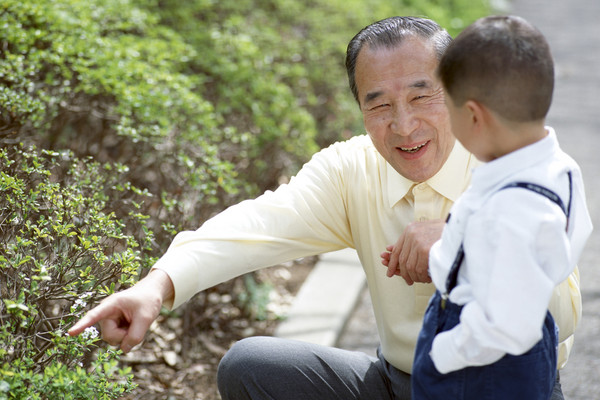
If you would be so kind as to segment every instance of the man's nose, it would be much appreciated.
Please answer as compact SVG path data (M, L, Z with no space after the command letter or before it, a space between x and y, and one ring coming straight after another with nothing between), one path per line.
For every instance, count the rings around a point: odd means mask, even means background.
M418 124L418 119L414 112L411 111L409 107L395 107L393 113L391 122L390 127L393 133L403 136L408 136L417 128Z

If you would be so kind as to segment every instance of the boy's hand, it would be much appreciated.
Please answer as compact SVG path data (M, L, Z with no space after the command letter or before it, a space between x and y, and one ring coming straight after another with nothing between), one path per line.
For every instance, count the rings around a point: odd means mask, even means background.
M174 294L173 284L165 272L158 270L153 270L147 276L132 287L128 289L110 296L101 302L98 306L91 310L68 331L69 335L74 336L79 334L92 325L99 323L102 338L111 345L120 347L125 354L143 340L146 332L154 320L158 317L163 303L172 299Z

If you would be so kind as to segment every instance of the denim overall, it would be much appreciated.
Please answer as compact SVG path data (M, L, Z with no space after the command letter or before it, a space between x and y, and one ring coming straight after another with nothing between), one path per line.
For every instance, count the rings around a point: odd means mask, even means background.
M507 354L499 360L491 364L478 367L469 367L446 374L439 373L435 367L429 354L435 334L452 329L459 323L462 306L453 303L448 300L448 294L457 284L458 272L464 257L463 246L461 245L448 275L445 294L441 294L439 290L432 297L426 311L422 328L417 342L411 380L412 400L434 399L457 400L549 400L556 379L558 331L551 313L547 312L543 327L543 338L527 352L518 356ZM500 189L517 187L531 190L548 198L560 206L567 216L567 228L570 213L571 197L567 209L560 198L553 192L542 186L525 182L514 182ZM572 179L570 171L568 175L571 192Z

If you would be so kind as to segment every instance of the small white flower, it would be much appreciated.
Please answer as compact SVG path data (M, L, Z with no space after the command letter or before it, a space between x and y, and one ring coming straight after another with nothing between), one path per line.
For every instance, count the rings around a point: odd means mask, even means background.
M73 305L71 305L70 309L72 313L75 313L81 310L87 306L87 302L86 302L80 298L81 299L76 299Z
M96 328L94 327L87 327L82 334L82 337L85 339L94 339L98 337L98 332Z

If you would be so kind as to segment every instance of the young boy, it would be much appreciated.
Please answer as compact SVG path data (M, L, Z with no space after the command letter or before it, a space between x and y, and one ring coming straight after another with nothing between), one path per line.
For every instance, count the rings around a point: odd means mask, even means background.
M554 131L545 125L545 118L551 103L554 80L553 62L548 44L541 33L521 17L493 16L481 19L465 29L448 48L439 65L438 74L444 86L453 131L458 140L484 164L474 170L471 186L453 206L440 240L430 249L429 272L437 290L429 304L417 345L412 374L413 399L550 399L556 375L557 328L547 308L554 286L566 279L575 266L591 230L591 223L585 201L583 182L578 164L560 149Z

